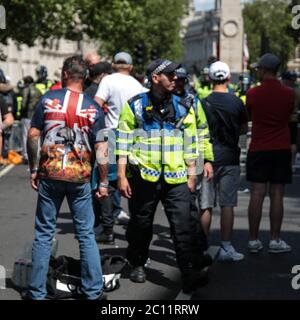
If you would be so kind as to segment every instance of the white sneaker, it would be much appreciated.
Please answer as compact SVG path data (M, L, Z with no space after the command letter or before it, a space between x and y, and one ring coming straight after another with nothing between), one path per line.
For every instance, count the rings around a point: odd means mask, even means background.
M149 268L151 263L151 261L149 257L144 265L144 268Z
M116 222L116 224L122 224L127 225L130 218L130 217L126 212L122 210L117 217Z
M257 253L263 249L263 246L260 240L256 239L258 240L253 240L248 242L248 249L250 253Z
M217 260L220 261L240 261L244 259L244 255L240 253L239 254L231 244L226 250L224 247L221 247Z
M290 245L289 245L284 241L280 239L276 240L271 240L269 244L269 248L268 252L271 253L279 253L290 252L292 250Z

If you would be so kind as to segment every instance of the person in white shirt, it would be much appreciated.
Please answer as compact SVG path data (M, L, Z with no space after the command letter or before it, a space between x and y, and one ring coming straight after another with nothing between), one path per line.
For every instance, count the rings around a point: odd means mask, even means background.
M136 95L145 91L146 89L134 78L130 74L133 68L132 61L132 57L128 53L124 52L120 52L114 56L112 67L117 72L107 76L102 80L100 84L97 92L95 96L95 101L104 109L106 116L106 127L109 128L114 129L118 126L119 115L122 108L127 101Z
M133 67L132 57L127 52L119 52L114 57L112 66L115 71L116 72L103 78L99 85L98 89L94 98L97 103L101 106L105 114L105 121L106 127L113 130L117 128L121 110L127 101L133 97L147 90L135 78L130 75L132 71ZM102 209L98 210L95 206L95 211L102 212L102 226L104 230L101 232L101 224L99 229L100 233L97 232L98 228L95 229L97 242L112 244L114 243L114 236L112 226L112 218L115 217L117 223L124 224L128 224L129 216L122 208L120 204L121 198L119 191L117 189L117 173L115 164L110 164L109 172L110 190L110 197L103 202L102 203ZM111 208L114 208L112 212Z

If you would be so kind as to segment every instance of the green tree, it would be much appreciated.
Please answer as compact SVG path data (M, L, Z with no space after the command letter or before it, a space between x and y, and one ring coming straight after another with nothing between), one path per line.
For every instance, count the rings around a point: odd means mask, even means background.
M289 32L291 25L292 17L291 10L289 9L287 1L283 0L257 0L246 4L243 12L245 27L245 31L247 36L251 62L255 61L263 54L267 52L271 52L281 57L282 61L282 66L284 67L294 51L295 45L294 39Z
M80 40L86 35L101 42L102 54L111 56L119 50L126 50L133 54L136 45L143 40L146 50L145 64L150 61L150 53L153 48L158 49L161 56L171 59L179 59L182 54L182 44L179 35L181 18L186 11L188 2L187 0L74 0L36 0L31 2L26 0L5 0L1 2L7 10L7 29L0 33L0 42L5 43L9 37L19 43L23 43L32 46L37 38L42 39L45 44L53 38L64 38L74 40Z
M96 6L93 1L86 0L83 5L81 0L81 11L80 15L84 24L86 27L85 32L92 38L99 38L102 42L104 51L111 55L120 50L126 50L133 54L134 49L137 44L141 42L145 43L146 53L146 61L150 61L150 53L153 48L158 49L160 55L172 59L179 59L182 54L182 44L179 35L181 19L186 11L188 2L187 0L112 0L108 3L107 1L97 1L97 3L104 2Z
M21 44L23 43L28 45L33 46L36 39L40 38L46 42L52 38L59 38L64 37L71 38L74 27L76 27L76 18L74 20L76 9L77 0L70 0L66 1L62 0L36 0L31 2L24 0L4 0L1 4L6 8L6 30L2 30L0 34L0 42L6 43L8 38L10 38Z

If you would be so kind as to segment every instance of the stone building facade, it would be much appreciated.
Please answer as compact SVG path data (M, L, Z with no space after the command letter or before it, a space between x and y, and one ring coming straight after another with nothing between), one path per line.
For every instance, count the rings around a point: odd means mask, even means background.
M243 47L244 31L242 13L242 8L240 0L216 0L214 9L206 12L195 12L192 2L190 5L190 11L188 17L184 20L185 27L184 40L185 54L184 61L190 70L196 73L200 72L201 69L206 66L209 57L214 56L223 61L229 64L233 75L237 75L243 71Z
M53 80L55 71L61 70L63 60L67 57L74 54L82 54L84 55L88 52L97 52L98 46L95 42L83 41L79 42L60 39L54 39L49 45L43 46L41 42L37 41L36 45L32 47L28 47L27 45L18 45L10 39L7 46L0 44L0 49L6 57L6 61L0 61L0 67L11 80L12 85L16 85L17 81L25 76L30 75L36 78L35 69L37 65L45 65L48 70L48 78Z

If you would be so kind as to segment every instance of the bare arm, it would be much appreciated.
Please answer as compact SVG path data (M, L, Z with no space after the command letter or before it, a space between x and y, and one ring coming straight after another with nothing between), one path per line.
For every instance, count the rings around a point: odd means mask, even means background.
M100 142L96 143L95 147L96 151L96 159L99 172L100 180L99 188L97 193L96 194L97 198L102 198L108 196L108 172L109 168L108 157L108 142L106 141L102 141L104 142Z
M39 139L41 135L41 131L39 129L35 128L30 128L28 133L27 144L27 148L29 163L29 165L31 173L30 179L31 181L31 185L34 190L37 190L38 186L37 170L38 166L38 151Z
M118 186L120 191L123 196L127 198L131 198L132 194L132 192L128 181L126 176L126 172L127 156L120 156L118 160Z
M12 113L10 112L8 113L3 116L3 120L2 123L1 128L3 131L12 126L14 122L14 118Z
M188 164L188 187L190 191L191 192L195 192L196 188L197 177L196 170L196 161L189 161Z
M108 107L106 101L105 101L102 99L96 96L95 95L94 99L100 106L106 114L108 111Z
M100 98L101 97L95 96L94 99L102 108L105 103L105 101Z

